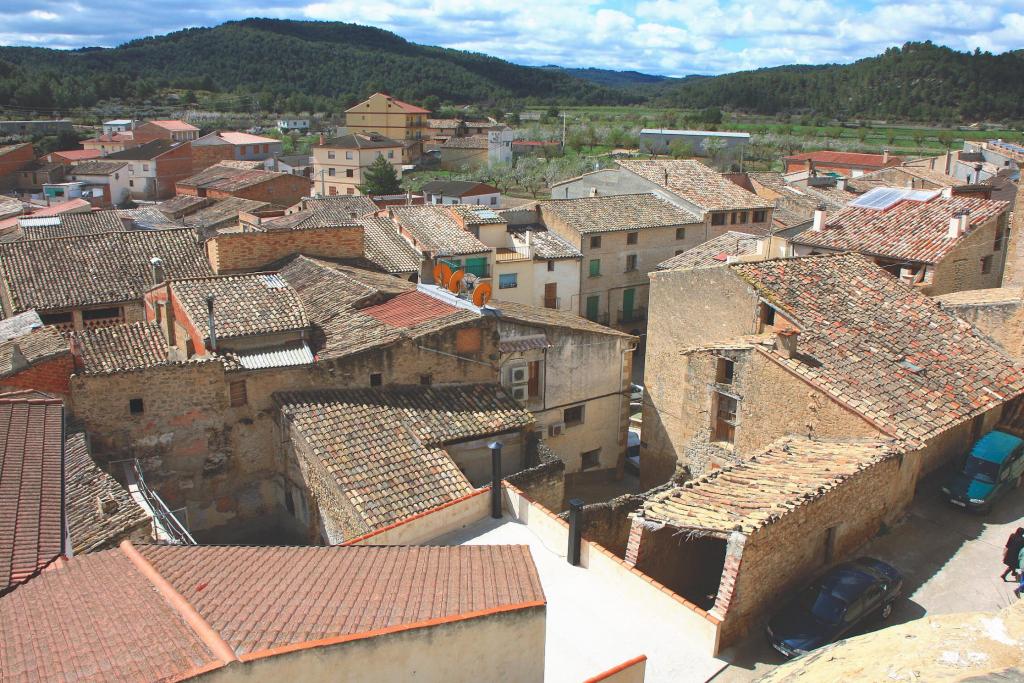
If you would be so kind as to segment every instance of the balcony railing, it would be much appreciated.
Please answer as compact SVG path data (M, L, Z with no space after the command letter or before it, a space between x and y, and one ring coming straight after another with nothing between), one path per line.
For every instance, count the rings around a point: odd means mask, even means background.
M629 310L618 310L618 322L621 324L626 324L645 321L647 312L645 307L636 307Z

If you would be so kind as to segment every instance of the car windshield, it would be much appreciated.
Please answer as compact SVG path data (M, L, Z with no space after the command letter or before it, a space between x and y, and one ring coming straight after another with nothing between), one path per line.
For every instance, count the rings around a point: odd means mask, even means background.
M801 599L801 606L817 620L828 625L834 625L840 622L848 607L848 604L825 588L818 586L806 590Z
M987 483L995 483L998 476L999 466L995 463L974 457L969 457L966 462L964 468L964 473L967 477Z

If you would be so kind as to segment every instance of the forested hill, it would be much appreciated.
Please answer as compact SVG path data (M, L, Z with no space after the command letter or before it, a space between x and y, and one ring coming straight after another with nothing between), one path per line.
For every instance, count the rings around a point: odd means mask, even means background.
M669 82L659 87L656 99L671 106L694 108L714 107L762 114L809 113L841 118L896 119L924 121L1024 120L1024 50L995 55L980 52L962 53L926 42L905 44L902 48L891 48L881 55L850 64L813 67L790 66L735 73L706 79Z
M166 87L259 95L262 108L273 110L342 110L380 89L408 101L437 106L440 101L497 105L514 102L535 103L627 104L642 98L557 72L517 65L481 54L414 44L384 30L344 23L249 19L207 28L185 30L158 37L137 40L115 48L93 48L70 51L29 48L0 47L0 104L24 108L69 108L89 106L109 97L141 100Z
M951 123L984 120L1024 121L1024 50L1000 54L964 53L927 43L910 43L849 65L788 66L709 77L663 78L635 72L522 66L481 54L413 44L388 31L345 23L250 19L133 41L116 48L92 48L68 51L0 46L0 104L17 112L79 109L113 97L138 104L167 88L225 94L221 99L247 109L256 99L263 111L324 111L338 113L378 90L437 110L442 103L474 104L504 112L516 105L618 105L642 103L693 110L711 108L762 114L808 114L845 119L880 119Z

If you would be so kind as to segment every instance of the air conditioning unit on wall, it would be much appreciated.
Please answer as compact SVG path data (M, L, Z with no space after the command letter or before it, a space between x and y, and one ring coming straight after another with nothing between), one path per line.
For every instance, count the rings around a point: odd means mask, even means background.
M510 370L510 380L513 385L526 384L529 378L528 374L528 370L526 366L513 366Z
M514 399L520 402L526 402L528 398L528 387L524 385L519 386L513 386L511 390L512 395Z
M556 422L548 425L548 433L549 437L554 437L559 436L563 434L565 429L565 422Z

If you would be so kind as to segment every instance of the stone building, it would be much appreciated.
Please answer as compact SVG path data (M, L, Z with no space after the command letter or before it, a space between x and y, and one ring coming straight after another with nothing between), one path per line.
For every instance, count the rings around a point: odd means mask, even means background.
M45 324L76 330L143 319L142 295L154 282L153 258L158 259L164 275L171 278L205 276L211 275L210 267L192 229L172 230L113 232L27 240L0 245L0 300L6 317L35 308ZM60 221L72 219L68 215Z
M648 273L656 268L658 263L708 239L708 231L698 215L653 194L645 193L552 200L538 203L539 216L549 232L558 235L582 254L579 264L579 291L560 293L572 302L568 308L593 321L637 332L644 328L647 315L648 297Z
M913 288L893 278L859 254L839 254L735 264L705 269L660 271L652 274L652 323L648 331L641 480L648 487L665 481L681 466L695 476L727 464L745 460L781 436L795 434L821 439L852 438L898 438L922 453L922 468L928 472L964 451L999 420L1003 406L1024 391L1024 375L992 342Z
M686 483L651 494L634 515L625 558L630 564L720 620L720 647L727 647L743 636L784 599L821 571L846 559L883 527L898 518L912 498L922 462L919 452L909 452L891 440L817 440L804 437L784 437L744 462L728 465Z
M925 294L936 295L964 290L1000 287L1007 255L1009 213L1005 202L953 195L951 188L944 192L880 187L869 191L834 214L822 209L815 212L812 227L791 238L794 254L799 255L848 251L864 254L893 275L918 288Z
M282 393L275 395L281 410L279 443L285 444L286 476L286 507L314 541L334 545L377 530L471 494L476 488L490 484L492 477L492 457L488 447L490 442L501 442L502 477L537 465L536 440L531 434L535 422L530 414L496 385L463 385L459 386L422 386Z
M738 185L722 174L696 160L620 160L615 167L596 171L553 185L551 189L552 199L564 199L645 193L652 193L695 215L699 222L704 223L705 239L710 239L730 230L763 234L769 230L772 224L773 203Z
M566 482L585 480L595 481L622 477L629 420L629 396L633 351L638 340L634 337L582 318L570 312L498 301L493 304L498 313L498 322L501 382L508 392L534 415L547 445L565 464Z
M213 200L222 200L231 197L271 203L283 208L294 204L311 191L308 179L287 173L278 173L255 168L247 168L225 163L220 163L176 183L176 194L208 197Z
M989 289L980 289L957 292L934 297L943 308L971 324L981 333L989 338L1012 358L1019 362L1024 361L1024 289L1018 286Z

